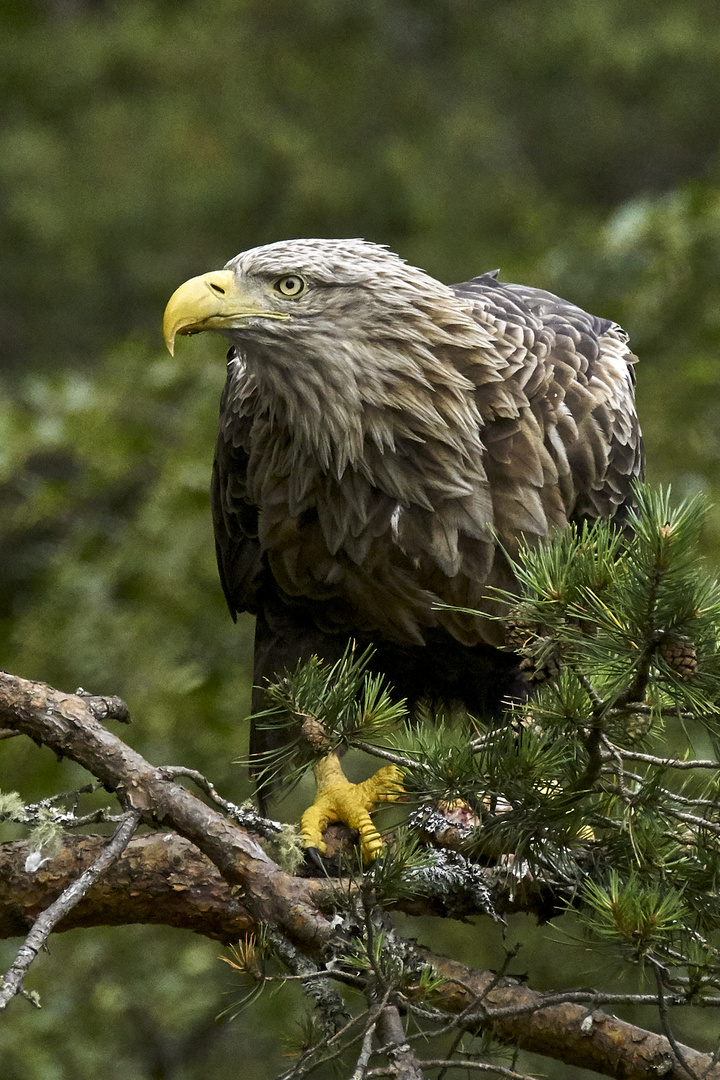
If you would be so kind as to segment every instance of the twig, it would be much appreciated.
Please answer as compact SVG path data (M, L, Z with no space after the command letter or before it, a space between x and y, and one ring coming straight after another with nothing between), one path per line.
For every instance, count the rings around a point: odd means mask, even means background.
M358 1026L367 1014L360 1014L351 1018L342 1029L333 1036L323 1041L306 1052L300 1060L290 1069L277 1076L274 1080L299 1080L321 1065L332 1061L344 1053L348 1046L349 1042L343 1041L344 1037L349 1036L352 1029ZM324 1051L328 1051L325 1056L321 1056Z
M718 799L692 799L672 791L667 787L656 786L652 790L657 794L664 795L671 802L678 802L681 806L690 807L707 807L712 810L718 810ZM617 769L603 768L600 774L618 779L621 772L623 776L641 786L648 782L648 776L644 777L638 772L627 772L622 769L622 764ZM631 804L637 804L642 805L642 799L638 792L630 793L624 785L621 789L624 799ZM706 818L698 818L697 821L706 821ZM709 827L712 828L712 822L708 822Z
M615 718L619 716L638 715L661 716L689 720L697 719L697 714L689 710L683 710L676 706L656 706L637 701L621 705L615 705L609 708L607 713L608 717Z
M604 734L602 740L609 752L610 756L616 763L616 770L615 775L622 800L627 804L632 803L632 798L626 787L624 778L625 774L624 769L624 761L620 751L611 744Z
M395 1005L388 1004L382 1009L377 1026L377 1032L380 1045L377 1052L388 1056L394 1069L393 1076L398 1080L422 1080L423 1076L422 1062L418 1060L409 1046L398 1009Z
M570 991L564 992L548 993L539 1001L502 1007L494 1007L482 1013L478 1019L493 1021L537 1013L567 1004L585 1005L594 1007L599 1005L616 1004L657 1005L657 996L653 994L607 994L591 991ZM689 994L675 994L671 996L665 995L665 1004L681 1006L689 1004Z
M603 738L603 734L599 718L596 716L590 729L585 745L588 755L586 768L581 776L573 783L572 788L575 792L583 793L590 790L596 782L600 774L604 759L601 749Z
M331 1037L326 1039L306 1052L293 1068L277 1076L275 1080L300 1080L320 1065L334 1060L346 1051L361 1035L355 1036L350 1034L353 1028L357 1027L364 1021L367 1026L374 1023L385 1001L367 1011L350 1018L343 1028Z
M648 957L653 967L657 985L657 1000L660 1019L663 1031L671 1046L676 1058L691 1080L700 1080L698 1074L691 1068L681 1047L677 1042L670 1026L663 984L663 971L661 967L652 957Z
M657 786L652 790L664 796L670 801L687 806L704 807L718 810L718 803L716 799L690 798L662 786ZM648 776L623 770L622 775L641 786L647 783ZM618 774L617 770L607 766L601 770L601 775L610 776L617 778ZM642 801L637 794L631 794L624 789L631 801ZM618 761L622 760L618 754Z
M720 824L713 822L706 818L676 810L668 806L665 811L668 817L672 817L677 820L706 830L720 837Z
M389 762L403 768L418 770L428 770L427 764L414 757L403 755L389 749L372 744L365 741L360 741L352 740L353 747L371 755Z
M375 948L375 930L372 919L374 894L372 887L363 884L360 895L363 912L363 918L366 935L365 949L368 960L379 986L386 990L386 980L382 971L378 966Z
M141 819L140 811L134 810L126 813L109 843L91 866L75 881L63 891L60 895L36 920L12 965L3 979L0 991L0 1011L4 1010L11 999L22 991L22 984L30 966L55 926L66 913L79 902L92 886L113 863L119 859L136 830Z
M193 780L200 789L210 798L213 803L222 809L225 814L240 825L269 839L273 839L282 832L284 827L280 822L264 817L253 806L241 806L220 796L212 782L197 770L182 766L163 766L160 771L171 780L181 777Z
M367 1075L366 1070L371 1056L376 1053L385 1051L372 1051L372 1038L379 1020L387 1005L392 989L388 988L380 1001L375 1003L367 1012L360 1053L357 1060L355 1069L350 1080L362 1080Z
M482 1002L507 974L510 965L517 955L522 945L517 944L511 949L506 949L506 954L503 963L489 984L483 990L467 1007L464 1012L457 1015L452 1022L452 1027L460 1027L448 1053L449 1060L455 1054L465 1033L465 1027L464 1020L466 1016L474 1014ZM446 1070L439 1074L438 1080L443 1080Z
M570 665L571 669L576 678L587 694L592 704L593 710L593 715L596 720L600 718L607 710L607 703L601 698L590 679L578 668L574 665Z
M367 1024L362 1040L361 1047L353 1073L350 1080L362 1080L366 1075L366 1071L372 1052L372 1042L379 1014L379 1009Z
M429 1059L419 1059L419 1064L423 1070L434 1068L445 1068L462 1069L468 1071L484 1072L493 1075L509 1078L509 1080L537 1080L528 1074L520 1073L511 1068L489 1063L476 1062L465 1060ZM393 1065L371 1069L364 1074L364 1080L379 1080L383 1077L394 1077L396 1073Z
M268 940L287 967L295 974L303 977L303 990L313 1001L322 1016L326 1032L330 1035L335 1035L342 1029L348 1020L348 1016L342 996L322 978L309 978L315 976L327 974L305 956L279 932L272 927L266 926L265 930Z
M697 769L705 769L720 770L720 761L703 759L693 760L682 760L667 758L662 758L635 751L631 751L616 747L608 741L609 752L620 754L624 760L642 762L660 767L682 770Z

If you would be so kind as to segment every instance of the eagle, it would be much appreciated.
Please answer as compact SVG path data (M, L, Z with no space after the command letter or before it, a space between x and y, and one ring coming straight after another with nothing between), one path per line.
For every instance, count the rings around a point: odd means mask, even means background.
M493 715L502 699L519 689L518 657L505 649L495 590L514 590L513 559L522 543L532 544L569 524L608 519L623 527L633 504L633 483L644 473L643 445L634 402L634 358L624 329L542 289L500 282L497 270L449 287L380 245L358 239L294 239L255 247L236 256L223 269L192 278L173 293L164 315L164 336L171 353L177 336L215 330L230 343L212 481L212 509L220 580L232 614L248 611L256 615L253 710L261 710L266 682L313 655L335 662L351 640L374 648L372 663L410 703L425 699L460 704L476 714ZM251 734L251 756L264 753L275 736L257 724Z

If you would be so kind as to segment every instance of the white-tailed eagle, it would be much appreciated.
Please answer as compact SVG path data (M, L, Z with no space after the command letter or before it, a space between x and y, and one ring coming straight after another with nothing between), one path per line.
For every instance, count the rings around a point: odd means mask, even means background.
M302 239L270 244L241 253L222 269L189 280L174 293L165 312L164 332L171 352L176 336L214 329L231 343L211 491L219 571L231 612L252 611L256 616L255 684L314 654L337 660L350 639L375 645L374 663L411 702L423 698L460 702L475 713L488 714L513 687L518 659L504 650L501 622L464 613L452 607L495 614L488 587L514 587L507 552L573 522L608 518L622 525L633 502L632 482L643 474L643 447L634 404L634 360L623 329L543 290L499 282L494 272L448 287L378 245L360 240ZM251 752L267 750L267 733L255 730Z

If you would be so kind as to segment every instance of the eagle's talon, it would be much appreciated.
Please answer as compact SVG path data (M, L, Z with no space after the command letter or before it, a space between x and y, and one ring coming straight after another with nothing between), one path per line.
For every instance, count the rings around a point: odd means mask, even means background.
M404 792L400 770L393 766L383 767L367 780L359 784L353 784L345 777L336 753L318 761L315 767L317 794L313 805L306 810L301 819L300 830L306 851L316 850L319 857L327 853L327 847L322 838L325 829L331 822L343 821L350 829L358 830L363 861L367 864L374 862L383 846L383 842L372 821L369 813L381 802L393 802L398 800Z

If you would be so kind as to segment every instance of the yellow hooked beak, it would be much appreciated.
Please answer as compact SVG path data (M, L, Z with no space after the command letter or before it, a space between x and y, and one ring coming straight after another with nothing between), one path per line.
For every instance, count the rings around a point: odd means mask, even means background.
M240 290L234 273L228 269L208 273L188 280L173 293L164 312L163 323L163 333L165 342L170 354L174 355L175 336L195 334L208 330L219 330L239 325L245 319L258 316L276 319L289 319L286 313L269 311L261 307L257 301Z

